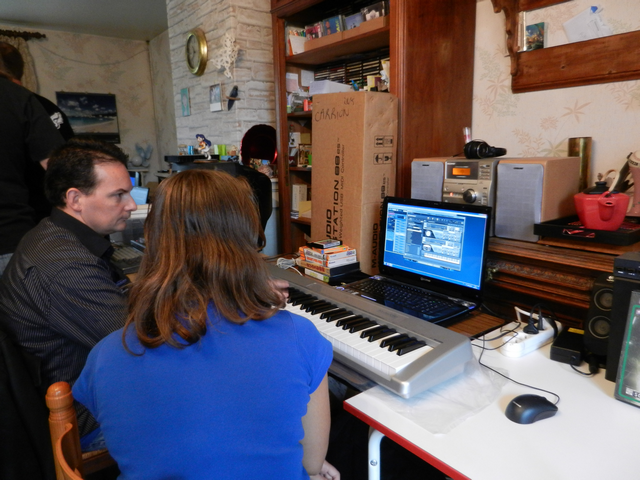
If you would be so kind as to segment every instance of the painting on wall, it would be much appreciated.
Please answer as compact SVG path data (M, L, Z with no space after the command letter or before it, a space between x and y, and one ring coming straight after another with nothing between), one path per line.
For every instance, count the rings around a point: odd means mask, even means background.
M221 84L217 84L210 86L210 111L222 111L222 101L221 88Z
M183 88L180 92L181 99L182 115L183 117L190 116L190 105L189 92L189 88Z
M56 92L57 105L68 117L70 125L73 129L75 136L105 141L112 143L120 143L120 138L115 95L111 94Z

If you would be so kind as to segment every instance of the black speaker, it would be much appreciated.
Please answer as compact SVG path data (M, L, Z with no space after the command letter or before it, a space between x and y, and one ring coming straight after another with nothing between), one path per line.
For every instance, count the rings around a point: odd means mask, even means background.
M627 252L614 259L613 305L611 313L611 321L609 339L607 350L606 374L605 379L615 382L617 375L624 334L629 313L630 300L631 294L634 290L640 291L640 252Z
M613 292L614 278L612 274L606 273L598 276L595 281L592 289L588 314L587 318L584 325L584 344L587 350L595 355L606 356L607 352L611 323L611 312L613 305Z

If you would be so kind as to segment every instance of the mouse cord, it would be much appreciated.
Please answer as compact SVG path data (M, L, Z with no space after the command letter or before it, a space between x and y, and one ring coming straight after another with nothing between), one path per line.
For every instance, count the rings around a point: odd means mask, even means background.
M553 392L537 387L527 384L519 382L483 363L482 358L485 350L491 350L493 349L488 349L484 346L485 340L483 336L482 340L483 346L473 345L482 349L481 350L478 360L479 364L484 367L494 372L508 380L516 384L539 391L547 393L556 397L557 401L553 404L557 406L560 401L560 396Z

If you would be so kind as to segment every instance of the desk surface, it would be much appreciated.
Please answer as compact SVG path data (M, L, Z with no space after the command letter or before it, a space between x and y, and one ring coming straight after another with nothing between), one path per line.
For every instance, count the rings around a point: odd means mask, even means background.
M509 401L516 396L528 393L546 395L509 381L503 388L496 401L446 434L433 434L385 406L383 402L365 391L345 402L345 409L455 479L492 480L570 480L578 478L589 480L638 478L640 470L635 435L640 429L640 409L613 399L614 383L605 380L603 370L594 377L585 377L573 371L569 365L552 361L549 357L550 346L546 346L521 358L507 358L497 351L486 351L482 358L484 364L505 369L514 380L552 391L560 396L559 411L555 416L529 425L516 424L505 418L504 411ZM477 357L480 349L473 347ZM553 396L545 395L551 400L555 400ZM580 370L588 370L584 364Z

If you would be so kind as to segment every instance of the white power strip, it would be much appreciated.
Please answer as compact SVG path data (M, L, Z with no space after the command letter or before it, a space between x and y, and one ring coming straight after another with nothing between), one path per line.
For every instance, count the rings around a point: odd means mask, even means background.
M551 342L554 337L554 330L551 324L547 318L543 316L543 321L544 329L540 330L537 334L530 334L523 331L524 327L528 324L529 313L519 308L515 307L520 324L515 331L505 336L503 341L507 342L500 347L500 352L507 357L521 357ZM538 315L534 313L533 317L537 326ZM557 322L555 323L560 331L561 325ZM522 322L522 316L525 316L526 321Z

